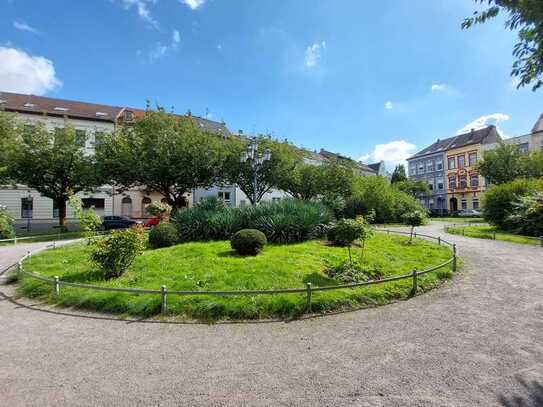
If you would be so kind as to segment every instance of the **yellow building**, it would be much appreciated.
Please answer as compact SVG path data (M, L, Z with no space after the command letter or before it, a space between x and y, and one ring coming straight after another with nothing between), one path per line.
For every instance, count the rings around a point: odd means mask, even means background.
M486 188L486 183L483 177L477 172L476 167L477 162L482 159L482 151L488 149L490 144L494 144L500 139L495 126L491 126L478 130L472 130L468 133L462 134L452 138L446 149L445 153L447 188L449 210L452 212L463 209L479 209L482 196Z

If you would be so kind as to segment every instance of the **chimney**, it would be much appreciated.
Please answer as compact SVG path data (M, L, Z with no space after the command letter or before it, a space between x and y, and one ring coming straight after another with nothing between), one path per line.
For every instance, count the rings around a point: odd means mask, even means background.
M193 116L192 115L190 108L189 110L188 110L186 115L189 117Z
M475 131L475 129L473 128L471 128L471 133L472 137Z

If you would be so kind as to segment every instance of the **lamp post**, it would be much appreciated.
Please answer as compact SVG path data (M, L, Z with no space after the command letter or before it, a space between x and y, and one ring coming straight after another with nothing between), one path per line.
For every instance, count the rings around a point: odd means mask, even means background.
M264 163L271 160L271 153L270 149L266 149L262 155L262 152L258 152L259 143L257 138L253 137L250 144L248 146L246 152L242 153L240 160L241 163L248 163L252 171L253 181L253 198L252 200L254 206L257 202L258 192L258 171L263 167Z

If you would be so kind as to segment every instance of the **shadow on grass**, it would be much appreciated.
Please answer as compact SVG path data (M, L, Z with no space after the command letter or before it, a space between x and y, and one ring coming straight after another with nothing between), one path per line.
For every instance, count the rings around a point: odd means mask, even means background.
M499 395L498 398L500 404L505 407L530 407L543 406L543 385L536 380L529 381L517 375L517 380L524 389L523 395L515 395L511 396Z
M328 286L340 284L335 280L319 273L315 272L305 276L303 280L304 283L311 283L313 287L320 286Z

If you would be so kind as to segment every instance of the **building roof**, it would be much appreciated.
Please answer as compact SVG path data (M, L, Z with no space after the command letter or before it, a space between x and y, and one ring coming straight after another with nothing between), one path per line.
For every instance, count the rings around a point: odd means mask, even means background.
M443 152L454 148L458 148L474 144L484 143L483 144L496 142L499 138L495 125L489 125L491 126L476 130L473 129L469 132L454 136L443 140L439 140L410 157L409 160L428 155Z
M76 118L80 119L111 122L115 122L123 108L119 107L75 101L52 98L32 95L27 95L8 92L0 92L0 109L8 111L35 114L46 114L51 116Z
M383 164L382 162L378 162L378 163L367 164L367 166L377 172L380 170L382 164Z
M377 174L377 171L372 168L369 166L361 162L357 162L350 158L339 154L327 151L328 150L321 149L319 153L323 157L328 160L332 159L339 160L343 160L351 162L356 165L358 165L361 170L365 172L368 172Z
M543 131L543 113L542 113L539 118L534 125L533 130L532 128L532 133Z

